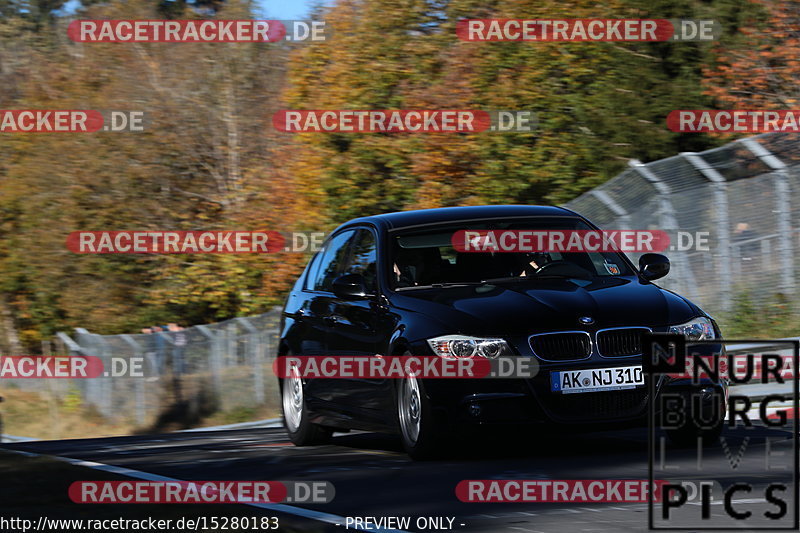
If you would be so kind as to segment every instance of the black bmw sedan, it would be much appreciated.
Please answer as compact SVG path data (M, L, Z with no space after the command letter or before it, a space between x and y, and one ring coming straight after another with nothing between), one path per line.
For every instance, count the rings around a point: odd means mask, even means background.
M447 436L464 427L524 425L568 426L584 429L647 424L649 378L642 373L642 332L673 332L697 340L721 338L717 324L692 302L651 282L670 271L667 257L654 253L642 255L637 269L625 255L614 251L526 252L468 251L454 243L453 236L480 230L598 230L588 220L564 208L539 206L484 206L420 210L379 215L351 220L336 229L310 261L288 296L282 318L279 356L335 357L436 356L454 358L531 357L538 369L534 377L501 379L444 379L366 377L323 379L286 374L280 381L285 428L296 445L324 444L334 431L362 430L398 433L408 454L415 458L431 457L443 448ZM660 376L653 389L698 387L680 379ZM711 383L715 398L724 398L724 383ZM675 439L702 431L688 423ZM722 418L710 431L721 430Z

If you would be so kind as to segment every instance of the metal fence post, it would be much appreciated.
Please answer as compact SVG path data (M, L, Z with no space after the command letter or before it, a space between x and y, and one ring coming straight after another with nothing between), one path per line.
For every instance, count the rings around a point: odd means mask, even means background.
M146 412L144 392L144 375L138 378L134 378L135 410L135 420L140 426L144 424L146 417ZM135 357L143 359L143 349L130 335L124 334L120 336L127 344L133 348L133 352Z
M253 371L255 400L257 404L263 404L265 399L264 388L263 363L263 353L259 335L259 331L250 321L243 317L238 317L236 320L244 326L249 333L249 344L250 360Z
M217 398L222 399L221 361L220 338L220 332L215 333L208 327L204 325L200 325L196 328L205 336L209 343L209 367L211 371L213 384Z
M226 336L225 338L227 346L225 356L225 366L238 366L239 362L238 333L235 321L229 321L223 330Z
M775 177L775 200L778 234L778 251L781 267L781 276L780 289L784 294L791 295L795 293L795 269L793 257L793 248L791 210L791 190L787 165L751 137L738 141L743 145L772 170Z
M104 337L100 335L93 334L98 340L102 346L101 350L103 362L104 373L101 379L103 384L102 387L103 408L100 409L107 418L113 417L114 412L113 401L114 397L113 384L113 378L108 376L109 369L111 368L111 354L108 343Z
M81 346L66 334L62 332L58 332L56 335L60 342L65 348L64 351L69 351L71 355L75 355L82 354L82 350Z
M75 328L77 343L77 350L84 354L92 356L98 356L91 334L85 328ZM99 395L98 391L100 386L97 379L87 379L83 388L83 399L85 403L95 406L99 410L101 409ZM68 338L65 334L64 337Z
M169 368L169 373L172 378L172 389L175 395L175 399L178 403L183 401L181 376L180 376L178 367L177 369L174 351L174 346L175 342L173 338L164 331L159 331L155 333L163 342L159 344L163 352L161 355L164 369Z
M620 229L630 230L630 214L606 192L598 189L595 189L588 192L596 198L613 212L617 218Z
M629 162L629 166L635 170L646 180L651 183L659 195L659 224L664 231L677 231L679 228L671 198L671 188L644 164L634 159ZM693 273L684 252L675 252L681 256L679 261L675 262L679 292L686 294L693 299L696 294L696 286Z
M715 169L704 160L696 154L687 152L680 154L690 163L705 177L713 184L714 210L718 234L718 249L721 260L717 266L719 270L719 293L721 297L721 307L725 312L730 311L732 307L731 276L731 244L729 210L727 190L727 180Z

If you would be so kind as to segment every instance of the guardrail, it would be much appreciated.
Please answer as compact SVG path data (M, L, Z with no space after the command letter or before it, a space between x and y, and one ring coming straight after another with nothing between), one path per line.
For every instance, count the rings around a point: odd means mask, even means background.
M735 389L737 394L743 395L748 397L753 401L759 401L769 394L793 394L793 385L792 380L788 380L784 383L765 383L731 384ZM792 337L775 340L775 344L753 343L743 343L728 346L728 352L735 355L750 353L754 350L764 353L773 353L783 356L792 356L792 350L787 348L785 344L782 344L778 341L799 341L800 337ZM795 367L792 372L798 372Z

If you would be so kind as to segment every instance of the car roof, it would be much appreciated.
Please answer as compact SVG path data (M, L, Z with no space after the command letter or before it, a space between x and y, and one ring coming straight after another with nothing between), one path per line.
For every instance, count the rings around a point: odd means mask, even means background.
M579 216L574 212L564 208L552 206L516 205L485 205L481 206L449 207L395 212L364 217L354 219L342 225L339 229L356 224L370 224L390 230L416 226L470 220L512 217L561 216Z

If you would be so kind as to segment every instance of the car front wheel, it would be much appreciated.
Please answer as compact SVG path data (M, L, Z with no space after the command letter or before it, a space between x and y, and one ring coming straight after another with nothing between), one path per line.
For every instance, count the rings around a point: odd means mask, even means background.
M431 403L425 393L423 382L412 373L399 380L396 399L397 415L401 438L404 449L413 460L424 460L439 457L444 450L443 433L435 423Z
M296 367L292 367L287 377L282 380L282 405L284 426L291 442L298 446L305 446L325 444L329 442L332 432L328 429L310 422L308 413L305 403L305 386Z

